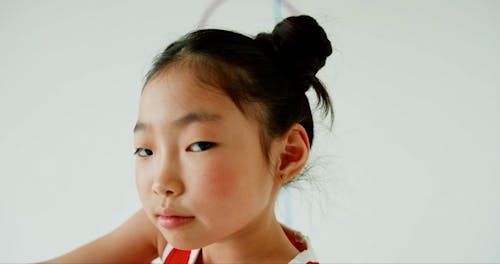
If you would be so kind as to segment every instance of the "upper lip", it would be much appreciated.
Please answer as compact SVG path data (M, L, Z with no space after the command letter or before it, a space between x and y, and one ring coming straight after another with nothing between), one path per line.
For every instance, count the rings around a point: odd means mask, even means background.
M170 217L193 217L193 216L179 212L170 208L162 208L164 207L157 209L155 212L157 216Z

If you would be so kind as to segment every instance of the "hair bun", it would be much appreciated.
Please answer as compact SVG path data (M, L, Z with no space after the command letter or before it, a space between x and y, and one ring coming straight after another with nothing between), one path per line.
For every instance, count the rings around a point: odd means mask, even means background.
M283 85L295 99L297 94L303 99L307 90L312 86L318 98L317 105L323 109L326 116L330 112L333 122L333 111L331 101L328 92L322 83L315 75L325 64L327 57L332 54L332 45L322 27L318 24L314 18L306 15L288 17L281 22L277 24L271 33L261 33L256 36L255 40L259 48L271 58L277 65L282 75L289 85ZM312 122L306 127L309 127L308 134L312 135Z
M297 85L297 88L303 92L307 91L311 85L316 89L319 81L315 76L318 71L325 65L326 58L333 53L331 43L322 27L318 24L314 18L305 15L299 16L292 16L285 19L276 25L271 33L261 33L257 35L255 39L264 51L269 54L277 60L286 74L288 78L292 77Z
M299 70L306 71L314 76L320 68L324 66L326 59L332 52L332 46L323 28L318 24L314 18L305 15L299 16L292 16L285 19L276 25L272 32L273 40L276 50L280 56L289 66L290 64L298 66L303 65Z

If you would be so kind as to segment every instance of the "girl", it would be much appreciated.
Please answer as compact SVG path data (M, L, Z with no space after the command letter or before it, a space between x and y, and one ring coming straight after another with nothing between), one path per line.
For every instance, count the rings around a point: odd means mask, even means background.
M274 204L281 187L295 178L305 166L313 139L313 121L309 104L305 93L312 85L324 111L332 113L331 103L327 92L315 75L332 52L331 45L323 29L309 16L288 17L277 25L271 33L261 33L253 38L229 31L208 29L192 32L169 46L156 59L146 78L141 97L137 124L134 129L136 164L136 183L143 208L114 231L88 244L49 262L149 262L160 255L164 263L312 263L317 261L309 244L300 234L280 225L274 213Z

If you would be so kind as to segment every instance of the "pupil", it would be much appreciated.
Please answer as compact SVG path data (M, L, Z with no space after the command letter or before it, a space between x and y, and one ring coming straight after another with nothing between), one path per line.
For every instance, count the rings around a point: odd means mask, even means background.
M206 149L210 147L211 145L211 143L209 142L201 142L200 144L200 148L202 149Z

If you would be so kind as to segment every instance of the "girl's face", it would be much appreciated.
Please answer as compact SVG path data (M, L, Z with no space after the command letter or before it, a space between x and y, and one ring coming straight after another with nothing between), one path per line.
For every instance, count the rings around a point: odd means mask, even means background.
M259 126L257 121L244 115L227 95L214 88L199 83L188 70L174 66L150 81L144 89L141 98L137 124L134 130L136 154L136 181L139 195L145 211L151 221L156 225L167 241L175 247L189 249L202 247L216 242L233 241L249 232L263 221L269 221L274 215L274 199L280 184L273 175L273 171L266 161L261 148Z

